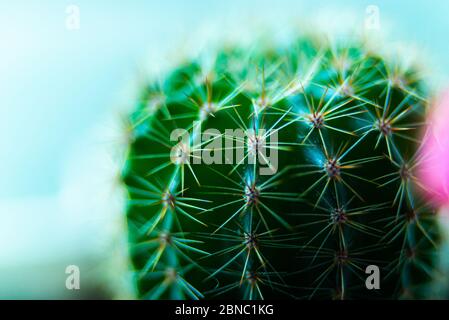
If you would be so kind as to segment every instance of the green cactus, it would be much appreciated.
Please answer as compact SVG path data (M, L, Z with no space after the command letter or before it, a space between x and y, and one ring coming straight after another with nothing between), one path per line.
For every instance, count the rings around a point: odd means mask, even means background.
M136 109L130 116L130 142L128 159L123 174L129 195L127 211L131 259L135 268L138 297L149 299L235 298L240 299L288 298L346 299L357 298L421 298L430 296L428 287L435 275L439 232L434 213L417 194L419 183L412 172L421 159L417 152L428 101L428 91L418 71L370 51L362 41L341 41L334 43L315 36L303 36L285 45L226 46L214 55L186 62L172 71L161 81L155 81L144 88ZM380 267L380 290L368 290L365 284L368 264Z

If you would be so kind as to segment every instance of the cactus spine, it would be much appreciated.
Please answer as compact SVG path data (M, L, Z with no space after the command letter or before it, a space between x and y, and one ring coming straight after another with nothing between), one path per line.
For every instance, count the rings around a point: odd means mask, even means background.
M292 41L288 46L226 47L215 55L212 67L206 68L199 59L187 62L169 73L163 81L149 84L144 90L137 107L130 117L133 136L123 176L129 193L128 218L131 258L136 269L139 297L153 299L196 299L213 297L255 299L286 297L293 298L418 298L428 296L427 286L434 276L439 235L433 212L417 194L418 182L413 171L420 159L418 155L420 129L424 124L428 96L425 85L416 70L388 60L370 51L361 43L331 43L315 37L305 36ZM368 290L365 283L367 265L379 266L381 278L379 290Z

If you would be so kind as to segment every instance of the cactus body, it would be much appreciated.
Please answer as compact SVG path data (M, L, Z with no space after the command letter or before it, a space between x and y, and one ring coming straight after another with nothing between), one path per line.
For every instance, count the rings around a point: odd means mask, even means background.
M260 45L255 48L227 47L218 52L207 67L200 59L187 62L169 73L162 81L149 84L144 90L137 107L130 117L132 137L124 178L129 193L128 218L131 258L135 268L139 297L151 299L241 298L246 299L281 298L322 298L326 299L422 297L434 275L435 257L439 237L433 211L417 196L416 190L419 185L413 171L418 162L419 135L426 111L427 91L417 71L387 60L369 50L361 43L330 43L314 37L302 37L282 47ZM369 290L366 285L366 269L370 264L380 268L380 289Z

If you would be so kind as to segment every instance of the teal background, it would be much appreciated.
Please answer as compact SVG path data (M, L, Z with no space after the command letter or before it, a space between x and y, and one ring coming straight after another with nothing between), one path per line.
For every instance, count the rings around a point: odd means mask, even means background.
M118 117L122 108L133 103L129 98L128 90L132 81L148 62L147 58L158 52L168 52L178 49L180 43L187 43L208 26L231 25L235 28L252 20L279 28L288 23L306 23L306 19L318 21L326 11L325 22L338 26L349 14L360 24L365 17L366 5L379 6L382 30L392 42L410 43L420 49L429 65L436 86L446 87L449 70L449 18L449 2L445 0L411 1L405 0L341 1L243 1L239 0L223 1L131 1L121 4L117 1L48 1L0 1L0 297L49 298L61 297L65 298L98 296L113 297L127 292L121 280L114 284L103 285L108 276L103 267L112 263L125 270L120 224L120 205L109 179L115 169L107 153L119 135L119 128L108 121ZM65 289L65 267L69 264L80 265L83 278L96 280L89 284L89 291L69 292ZM66 28L66 8L70 3L80 7L80 29L71 31Z

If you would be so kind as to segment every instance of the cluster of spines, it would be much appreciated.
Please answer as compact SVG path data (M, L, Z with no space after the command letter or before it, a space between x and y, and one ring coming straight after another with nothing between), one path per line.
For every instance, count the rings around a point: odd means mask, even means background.
M309 39L298 41L298 48L279 52L271 50L253 51L245 61L239 49L218 54L215 69L204 75L201 66L194 62L178 69L161 86L149 88L142 105L133 116L133 131L147 144L159 144L166 148L165 152L154 152L153 148L139 150L139 140L133 143L126 179L131 197L130 206L157 207L148 214L140 214L130 210L130 224L136 224L137 230L132 241L149 253L133 255L140 278L151 279L162 277L160 282L140 282L142 292L152 288L145 296L151 298L201 298L241 290L243 298L256 299L265 297L261 287L292 297L314 297L319 291L336 298L346 298L357 280L355 292L364 286L363 269L364 264L381 264L387 272L386 278L398 278L397 288L386 290L389 297L416 294L415 285L427 282L420 278L431 277L437 239L432 213L423 205L417 204L414 189L419 183L412 173L419 160L416 151L419 141L415 132L422 125L426 102L416 74L411 71L388 66L383 59L363 52L364 47L350 46L335 49L329 46L314 47ZM201 124L224 113L226 117L220 128L265 129L265 135L254 135L243 142L246 152L243 160L254 159L249 166L243 162L230 165L232 169L224 171L216 166L204 169L226 183L205 185L192 161L196 151L207 151L207 144L218 138L237 140L224 135L214 136L198 144L193 119ZM279 157L294 157L278 173L268 178L258 175L259 152L262 146L287 152ZM200 277L216 284L201 292L187 281L184 274L191 269L207 275ZM293 270L279 272L273 258L285 259L285 249L295 251L300 257L292 259ZM348 180L372 185L383 195L373 200L373 195L367 200ZM185 142L177 143L169 140L170 130L182 127L195 133ZM378 166L390 165L381 176L373 177L359 173L365 165L379 162ZM292 129L274 146L266 142L270 135ZM357 232L372 240L362 241L355 250L351 232ZM294 203L274 208L264 202L269 200ZM226 214L219 223L210 215L227 208ZM226 203L212 204L221 195L230 198ZM304 275L317 274L312 281L301 283ZM388 199L393 184L399 184L392 200ZM263 253L266 248L275 248L268 259ZM191 277L197 285L206 288L205 282ZM359 152L360 145L368 145L372 149ZM373 218L379 211L392 214ZM411 113L415 122L403 122ZM292 152L303 153L299 161ZM296 207L302 212L284 212ZM166 180L157 174L167 171ZM208 244L218 242L223 248ZM222 284L221 276L230 283ZM413 154L408 161L405 153ZM197 230L198 225L208 228Z

